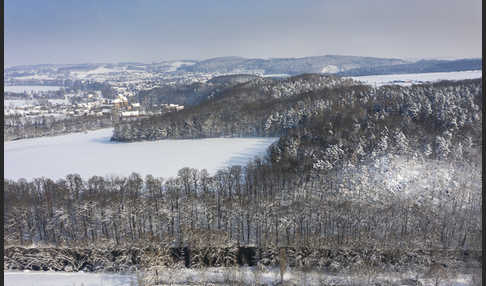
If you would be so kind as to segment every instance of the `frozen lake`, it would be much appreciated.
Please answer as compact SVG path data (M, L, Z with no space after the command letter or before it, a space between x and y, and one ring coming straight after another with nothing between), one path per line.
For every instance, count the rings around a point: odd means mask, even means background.
M89 286L118 286L137 285L136 276L134 275L96 273L73 273L51 272L4 272L4 285L9 286Z
M23 86L4 86L4 91L7 92L24 93L22 92L37 91L35 92L42 91L53 91L60 90L61 86L48 86L30 85L27 85Z
M447 72L425 73L403 74L374 75L364 76L350 77L356 80L361 81L367 84L379 86L389 84L409 85L422 83L425 82L431 82L443 80L458 80L467 79L482 78L482 70L475 70L473 71Z
M214 174L218 169L232 165L244 165L256 156L263 156L268 146L275 142L278 138L220 138L152 141L127 143L111 142L112 128L52 137L44 137L4 142L4 176L8 179L15 179L24 178L29 179L42 176L55 179L62 178L69 174L78 173L84 178L96 175L100 176L119 175L127 176L134 171L144 176L148 174L164 178L176 176L179 169L186 167L201 169L205 168L210 174Z

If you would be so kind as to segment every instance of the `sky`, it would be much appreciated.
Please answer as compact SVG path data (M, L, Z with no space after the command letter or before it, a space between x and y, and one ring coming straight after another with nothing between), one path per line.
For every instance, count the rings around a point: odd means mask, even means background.
M474 0L301 0L297 1L281 0L193 0L43 0L5 0L4 51L4 66L35 64L89 63L98 62L155 62L167 60L190 59L198 60L222 56L239 56L253 58L299 57L331 54L413 59L422 58L462 58L481 57L482 41L482 0Z

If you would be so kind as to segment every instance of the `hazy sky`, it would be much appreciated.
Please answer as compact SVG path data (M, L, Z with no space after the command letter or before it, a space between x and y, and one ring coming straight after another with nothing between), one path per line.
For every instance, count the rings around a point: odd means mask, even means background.
M267 57L296 57L332 54L404 58L481 57L482 39L481 16L482 0L312 0L287 1L253 0L197 0L191 1L151 0L5 0L5 32L4 53L6 66L25 64L138 61L147 62L176 59L201 59L220 56Z

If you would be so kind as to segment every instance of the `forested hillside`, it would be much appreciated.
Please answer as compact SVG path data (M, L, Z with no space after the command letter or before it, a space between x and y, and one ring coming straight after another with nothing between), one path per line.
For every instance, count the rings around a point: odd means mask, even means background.
M208 246L220 246L230 244L268 246L275 245L297 246L303 244L309 247L369 247L394 248L398 246L416 248L481 248L481 186L478 159L471 161L440 161L423 156L416 158L405 156L384 157L361 164L312 173L302 173L271 162L256 161L242 168L237 166L222 170L212 177L203 170L181 169L177 178L164 179L148 176L144 179L136 174L126 177L95 177L85 180L76 175L69 175L65 179L56 181L45 178L4 182L4 245L42 243L59 245L106 244L124 245L134 243L165 241L177 246L193 245Z
M297 102L302 102L301 95L308 92L325 88L352 85L353 81L348 79L346 80L331 76L311 75L304 75L282 80L259 78L225 89L198 105L178 112L154 117L125 124L116 124L113 139L119 141L154 140L169 138L191 138L233 136L259 136L282 134L281 126L275 126L270 129L265 127L270 112L277 111L286 111L294 105L293 110L299 109L299 113L312 113L312 110L307 110L302 106L296 106ZM315 109L320 107L310 107Z
M280 263L279 249L286 248L290 266L317 267L326 271L358 271L362 265L369 265L368 271L402 271L414 269L422 273L438 262L449 271L463 271L471 267L481 268L482 246L481 203L482 81L478 79L411 86L384 86L377 89L334 77L306 75L278 81L258 78L225 90L197 106L162 116L116 125L113 139L124 141L225 136L281 136L263 159L256 159L245 166L232 166L211 175L205 170L182 168L174 178L142 177L135 173L127 177L100 177L82 178L75 173L57 181L44 177L31 180L4 180L4 242L7 251L5 269L49 269L69 271L125 270L142 268L155 275L158 269L183 264L190 267L223 266L251 263L274 266ZM53 248L33 249L18 246L49 245ZM244 262L241 257L249 250L251 259ZM455 251L440 255L438 249Z
M455 82L444 82L407 87L385 86L378 89L357 84L351 80L319 75L305 75L282 80L274 80L259 78L226 90L201 104L178 112L115 125L113 140L120 141L155 140L170 138L192 138L230 136L234 137L249 136L275 136L290 135L280 141L290 140L292 134L298 134L306 140L319 143L323 148L327 144L350 142L354 144L360 141L364 148L371 149L384 134L387 140L392 140L394 136L404 136L413 146L413 150L429 144L435 153L435 141L443 137L455 143L467 137L478 142L481 135L480 129L482 100L481 95L481 80L467 80ZM349 146L352 151L357 146Z
M367 68L376 66L402 64L407 62L396 58L383 58L352 56L330 55L319 56L296 58L272 58L268 59L254 58L230 57L221 57L209 59L197 62L193 65L180 67L177 71L190 72L209 72L232 73L244 71L259 71L265 74L284 74L295 75L305 73L313 73L328 72L333 73L355 68L367 67Z
M228 88L230 88L238 84L249 81L258 77L254 75L239 74L235 75L217 76L203 83L199 82L187 85L163 85L153 89L140 91L136 97L136 101L140 103L145 109L149 110L161 104L177 104L187 106L193 106L202 102Z
M436 83L409 87L385 86L378 89L333 77L305 75L278 82L262 79L248 82L196 107L172 114L116 126L114 139L128 141L145 139L182 138L208 136L244 136L281 135L280 140L270 148L267 157L244 166L234 166L211 176L203 170L181 169L177 178L141 178L137 173L127 178L110 178L94 177L84 181L75 174L56 182L43 177L32 182L5 180L5 243L24 243L38 241L54 243L103 242L109 241L119 243L149 240L170 240L177 244L198 243L279 244L292 245L303 243L314 246L333 244L340 246L359 244L374 246L455 247L479 248L481 240L480 212L481 208L480 154L482 113L481 80Z

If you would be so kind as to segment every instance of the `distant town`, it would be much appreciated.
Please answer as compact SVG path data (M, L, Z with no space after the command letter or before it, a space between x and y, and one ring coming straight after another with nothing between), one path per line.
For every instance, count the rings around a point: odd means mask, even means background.
M5 68L4 105L4 115L29 118L42 116L47 117L65 118L81 116L104 116L111 115L114 121L138 117L177 111L184 109L183 105L171 103L152 104L149 109L137 102L136 96L139 92L153 89L162 86L171 86L189 84L196 82L204 82L221 73L199 73L175 72L179 66L193 64L189 62L170 62L150 65L124 64L48 65Z
M5 100L4 116L23 116L27 117L44 116L49 116L62 118L68 117L85 116L89 115L94 116L100 116L111 115L114 121L121 120L128 117L136 117L150 115L161 114L167 112L183 110L184 106L176 104L162 104L158 106L153 106L152 111L145 111L138 102L129 102L126 92L119 94L113 99L103 98L101 92L95 92L93 93L83 93L76 96L77 100L70 101L68 96L67 99L43 99L43 98L19 100ZM156 107L160 108L158 112L153 111ZM38 94L34 92L30 94Z

